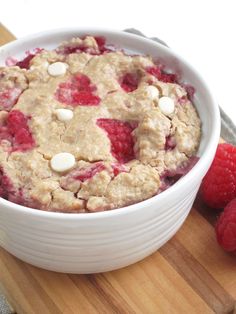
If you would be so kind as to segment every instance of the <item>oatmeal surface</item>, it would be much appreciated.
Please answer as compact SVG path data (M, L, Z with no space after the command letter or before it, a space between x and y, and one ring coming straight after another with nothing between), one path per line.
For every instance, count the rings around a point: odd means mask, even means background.
M175 74L166 73L162 66L158 65L148 56L129 56L121 50L111 50L106 48L104 39L88 36L83 39L76 38L64 43L53 51L41 50L15 65L0 68L0 195L13 202L42 210L68 212L90 212L113 209L136 203L154 196L170 186L193 165L200 140L201 130L200 119L190 99L189 90L181 84Z

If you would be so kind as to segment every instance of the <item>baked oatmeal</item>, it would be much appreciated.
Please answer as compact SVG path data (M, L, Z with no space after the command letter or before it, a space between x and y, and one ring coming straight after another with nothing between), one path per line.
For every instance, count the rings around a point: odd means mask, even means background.
M85 36L84 38L75 38L62 44L54 50L37 49L34 53L29 54L24 60L11 62L10 66L0 67L0 195L10 201L30 207L48 211L71 212L81 213L108 210L136 203L156 195L174 183L194 165L197 159L195 156L200 142L201 130L200 120L192 101L192 89L182 84L176 74L166 72L164 66L154 62L151 57L142 55L129 55L122 50L107 47L104 38L100 37Z

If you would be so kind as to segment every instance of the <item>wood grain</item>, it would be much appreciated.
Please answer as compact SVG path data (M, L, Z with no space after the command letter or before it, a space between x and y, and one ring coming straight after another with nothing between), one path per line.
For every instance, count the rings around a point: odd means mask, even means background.
M11 41L15 39L15 36L0 23L0 46L5 44L6 43Z
M234 313L236 294L236 261L234 257L223 252L216 243L214 231L215 214L204 206L200 198L195 201L194 207L180 231L164 246L151 256L140 262L133 265L116 271L92 275L69 275L46 271L27 264L12 256L4 250L0 248L0 279L2 288L16 311L20 314L45 314L102 313L106 314L119 313L198 313ZM14 36L10 33L0 24L0 45L12 40Z

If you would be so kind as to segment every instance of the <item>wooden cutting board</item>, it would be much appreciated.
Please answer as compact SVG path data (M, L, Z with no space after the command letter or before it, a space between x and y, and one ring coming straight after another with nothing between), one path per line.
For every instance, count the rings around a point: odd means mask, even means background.
M10 303L18 314L44 314L51 313L55 314L88 313L146 313L182 313L236 313L235 307L236 295L236 258L227 254L217 245L213 226L218 213L206 208L198 197L190 214L180 231L164 246L151 256L136 264L116 271L92 275L73 275L63 274L47 271L34 267L15 258L4 250L0 248L0 279L2 288ZM13 40L14 36L10 33L0 24L0 45Z

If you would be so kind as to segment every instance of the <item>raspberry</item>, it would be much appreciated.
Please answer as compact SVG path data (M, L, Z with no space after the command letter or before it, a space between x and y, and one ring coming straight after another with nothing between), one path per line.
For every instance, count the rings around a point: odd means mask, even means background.
M86 180L90 179L96 174L104 170L105 168L104 164L100 162L93 164L90 166L85 168L79 169L77 169L73 176L73 178L81 181L82 182L86 181Z
M201 187L201 193L206 204L211 207L216 208L222 208L229 202L236 197L236 147L230 144L219 144L216 153L214 160L209 170L203 180Z
M36 54L40 53L43 49L39 48L35 48L34 51L34 53L30 53L29 51L26 51L26 55L27 55L24 59L15 63L16 66L18 66L23 69L29 69L30 65L30 61L34 58Z
M87 46L83 43L74 45L72 44L65 45L56 50L58 51L56 52L61 53L67 55L73 53L83 53L81 52L87 53L93 55L99 55L105 53L103 52L107 52L112 51L104 45L107 43L105 37L99 36L95 36L94 38L98 46L98 50L92 47ZM85 39L86 37L87 36L83 37L80 39Z
M25 151L34 147L35 146L35 142L29 129L28 124L28 118L21 112L17 110L12 110L9 114L7 118L7 122L6 126L1 127L0 130L0 139L5 139L9 141L12 145L12 151Z
M21 188L16 188L13 184L11 180L4 172L2 168L0 168L0 197L4 198L10 201L15 203L24 205L26 204L25 200L23 196L23 192Z
M178 79L177 75L172 73L168 73L164 72L163 67L161 66L156 66L152 67L147 67L146 70L148 73L154 76L160 81L162 81L168 83L177 83Z
M199 159L198 157L194 156L190 158L185 162L184 162L174 170L170 171L168 170L164 171L161 176L161 186L159 190L159 192L161 192L167 189L178 181L181 177L185 175L192 169Z
M80 105L85 106L95 106L99 105L100 101L99 97L93 94L94 91L96 91L96 86L92 84L91 83L90 79L85 75L81 74L78 74L74 76L68 81L63 83L61 83L56 91L55 96L57 100L63 103L74 106Z
M126 167L122 164L116 163L112 163L114 164L111 164L113 171L114 176L116 177L119 173L124 172L128 172L128 168L127 170Z
M16 65L17 66L23 69L29 69L30 65L30 61L35 57L35 54L30 54L27 56L22 60L17 62Z
M166 139L165 148L166 152L168 150L173 150L176 146L176 142L174 137L172 136L167 136Z
M87 106L87 105L91 106L95 106L99 105L100 102L100 98L98 96L94 95L89 92L83 91L79 92L78 92L73 95L73 101L78 104L83 106Z
M185 96L183 96L179 98L177 99L179 100L177 100L179 104L183 105L186 104L187 100L188 102L188 97L184 95Z
M8 194L14 192L14 188L12 183L11 181L8 177L4 172L3 169L0 168L0 197L2 197L8 199Z
M124 75L123 78L120 79L120 84L123 89L127 92L131 92L137 89L139 81L139 76L135 73L128 73Z
M23 113L17 110L14 110L10 112L7 118L7 122L8 128L11 134L14 135L19 129L24 128L27 126L27 119Z
M98 126L106 131L111 143L111 151L112 155L116 158L118 162L123 163L125 163L135 158L134 151L133 146L134 148L134 142L132 134L133 129L134 131L134 126L130 123L117 120L113 119L104 119L102 118L97 120L97 124Z
M229 252L232 252L236 254L236 199L233 199L225 208L223 212L217 222L216 227L216 234L218 242L223 249Z
M4 110L8 111L12 109L12 108L16 103L19 97L22 92L23 91L19 88L10 88L6 89L2 90L4 91L0 91L0 110Z
M71 82L73 87L74 87L79 91L83 91L92 92L96 91L96 87L93 85L92 85L90 80L86 75L82 74L78 74L73 77L72 78Z
M15 147L17 150L19 149L23 151L24 151L31 148L34 144L34 141L31 134L28 129L29 128L20 128L15 134L14 139L14 143Z
M110 49L109 48L105 46L106 42L106 38L102 36L95 36L94 38L96 41L99 48L101 54L105 52L108 52L112 50Z
M195 93L195 88L192 86L188 84L181 84L182 87L186 90L187 94L187 98L192 101Z
M174 184L176 182L183 176L187 174L195 165L198 162L199 158L200 157L194 156L193 156L190 158L185 162L184 162L174 170L170 171L168 170L163 172L161 177L163 185L165 188L166 189L170 186Z
M63 185L66 189L68 183L69 183L74 180L78 180L82 182L84 182L90 179L95 175L100 172L106 169L105 165L101 162L97 162L83 167L79 167L70 172L65 178L66 178L66 180L63 184Z
M102 36L95 36L94 39L95 39L97 44L99 47L100 49L100 47L104 47L106 42L106 38Z

